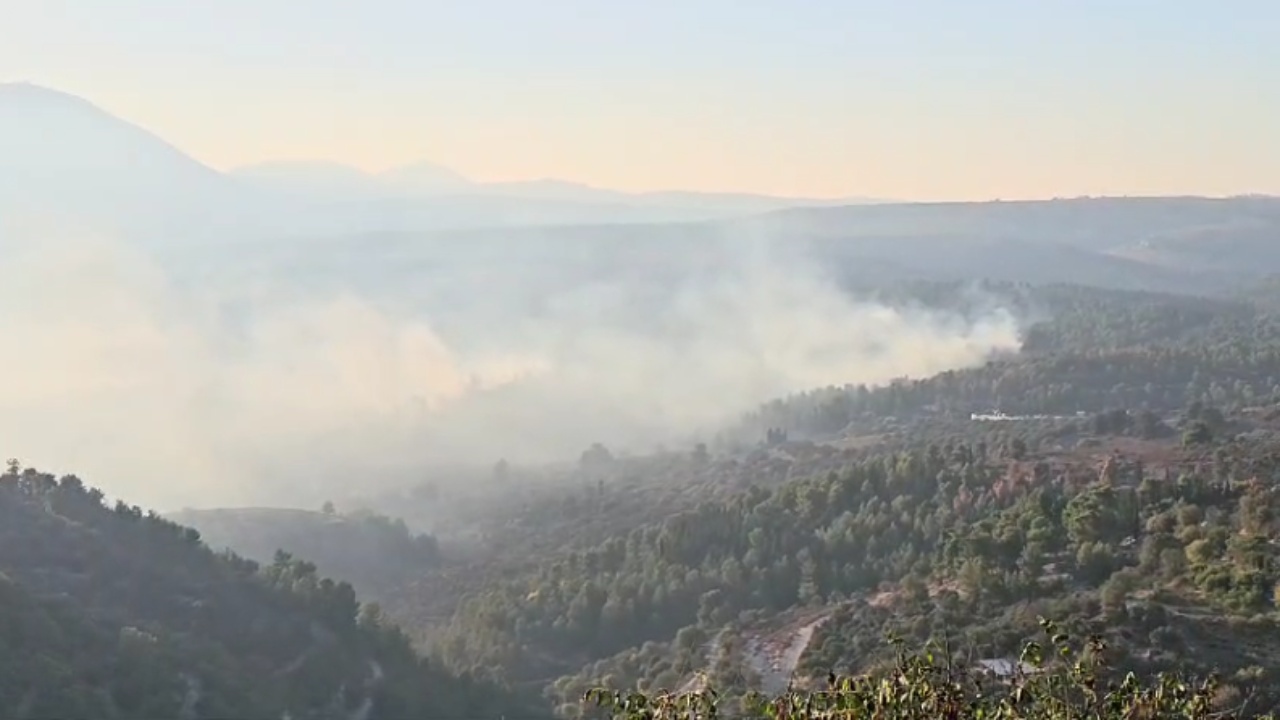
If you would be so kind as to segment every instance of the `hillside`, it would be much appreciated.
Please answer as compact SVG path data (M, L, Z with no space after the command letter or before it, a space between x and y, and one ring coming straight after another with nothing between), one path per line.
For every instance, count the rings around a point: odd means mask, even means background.
M349 581L363 600L375 599L389 588L397 585L406 578L424 575L441 563L439 547L434 536L410 533L403 521L371 513L316 512L275 508L242 508L238 509L188 510L167 515L169 520L197 530L207 545L216 550L231 549L253 561L269 563L280 550L314 563L321 575Z
M123 504L105 508L101 494L70 476L59 479L13 464L0 479L0 596L5 622L0 625L0 701L8 718L303 718L436 718L537 716L497 689L452 676L416 657L401 633L382 619L375 605L360 607L351 586L319 577L313 565L282 554L267 566L209 550L195 532Z
M870 263L881 268L898 268L892 277L944 280L983 278L1008 281L1046 283L1067 282L1128 289L1185 292L1226 292L1241 278L1255 278L1278 271L1274 240L1280 236L1280 199L1261 197L1229 198L1157 197L1149 198L1084 198L1013 202L885 204L834 208L791 208L760 217L731 221L728 226L742 233L783 236L804 242L815 254L856 275L858 265Z
M951 202L875 205L855 207L787 209L764 217L740 222L801 230L809 237L861 236L878 235L896 237L943 235L1019 238L1042 243L1052 243L1096 251L1111 250L1150 238L1158 238L1196 227L1202 233L1210 228L1274 227L1280 217L1280 198L1254 196L1231 198L1174 197L1095 197L1003 202Z
M235 207L245 214L260 211L255 198L236 182L200 163L148 131L117 118L79 97L28 84L0 84L0 212L9 218L55 226L60 231L110 233L154 239L169 233L199 234L208 223L226 229L231 227L218 216Z
M583 222L531 223L541 200L510 199L512 213L493 211L482 198L455 198L458 221L451 230L350 231L351 224L331 223L320 238L310 234L292 241L238 247L234 262L220 248L182 255L183 266L233 282L288 281L331 292L354 289L371 298L422 300L422 312L434 319L482 308L505 320L538 309L549 297L604 286L636 294L639 303L671 298L672 290L724 272L763 247L778 256L817 268L847 289L878 288L890 283L999 281L1005 283L1072 284L1132 291L1227 296L1280 271L1280 259L1267 239L1280 238L1280 200L1252 199L1209 200L1193 198L1064 200L1021 203L988 203L864 205L841 208L799 208L728 221L648 223L609 221L603 213ZM473 220L488 212L505 227L478 228ZM483 278L496 290L475 297L475 279ZM1195 243L1178 233L1200 233ZM434 209L442 218L455 212Z
M1270 540L1280 528L1280 320L1267 302L1059 285L937 283L883 286L875 293L886 302L967 310L995 299L1042 319L1027 329L1021 351L976 368L878 387L824 387L765 404L706 444L628 457L589 447L576 464L442 472L424 484L366 499L367 506L430 532L439 542L438 562L410 570L392 555L355 543L349 559L386 570L380 605L443 668L542 695L561 717L599 717L582 695L597 685L621 692L715 687L731 708L744 691L819 686L829 672L856 674L891 670L895 635L914 647L943 641L957 666L996 669L1015 664L1024 642L1038 638L1040 617L1057 620L1071 635L1105 640L1115 672L1145 678L1173 669L1201 676L1219 671L1227 697L1247 698L1253 711L1280 708L1279 618L1273 591L1280 581L1280 557ZM271 510L213 514L232 546L303 542L321 554L320 536L346 521L320 513Z
M1173 668L1199 673L1221 670L1241 694L1269 684L1280 666L1266 648L1280 630L1270 591L1278 576L1271 546L1240 537L1268 537L1274 500L1274 452L1280 445L1275 316L1251 302L1067 286L989 286L985 289L1044 311L1046 320L1030 328L1023 352L976 369L878 388L830 388L765 405L716 445L549 472L512 467L488 497L474 482L466 503L446 488L387 501L406 517L431 517L431 508L448 508L452 523L439 526L442 543L473 537L471 552L389 594L387 608L449 665L543 689L564 715L576 716L583 691L600 683L618 690L694 687L700 671L716 689L763 688L878 667L892 658L891 632L916 645L946 637L968 662L1003 662L1037 634L1037 617L1058 618L1077 635L1099 633L1116 648L1118 666L1148 675ZM955 304L961 286L924 284L892 291L926 304ZM996 409L1007 415L990 419L973 416ZM1260 703L1280 702L1258 689Z
M890 632L917 643L946 636L974 658L1006 658L1034 635L1037 617L1057 618L1076 632L1107 636L1123 668L1149 674L1160 670L1221 671L1274 707L1280 698L1265 693L1280 676L1280 663L1270 649L1280 637L1272 593L1277 578L1276 549L1266 542L1275 516L1275 448L1280 446L1273 410L1205 422L1204 410L1192 410L1180 436L1145 441L1109 427L1086 429L1076 420L1015 423L991 434L851 458L844 470L697 504L602 543L564 553L511 580L479 589L461 608L439 642L440 653L457 667L493 668L516 680L541 680L567 715L584 690L600 682L614 689L676 688L697 670L707 670L718 688L758 686L776 692L798 670L797 679L869 669L886 657Z

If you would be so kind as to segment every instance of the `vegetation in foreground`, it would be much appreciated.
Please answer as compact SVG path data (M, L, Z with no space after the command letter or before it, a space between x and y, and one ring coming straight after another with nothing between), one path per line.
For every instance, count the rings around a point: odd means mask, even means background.
M585 694L584 701L614 720L707 720L713 718L788 720L979 720L1134 720L1138 719L1225 720L1229 718L1264 720L1275 716L1250 711L1250 697L1223 690L1213 677L1197 680L1175 674L1161 674L1149 681L1141 681L1132 673L1121 675L1108 666L1106 643L1092 637L1079 649L1053 623L1041 620L1048 642L1026 644L1020 660L1005 674L971 669L946 649L935 645L920 653L905 653L899 640L897 660L887 672L840 678L830 674L826 689L807 691L790 690L772 698L753 693L737 697L721 696L708 688L686 692L624 693L596 687Z

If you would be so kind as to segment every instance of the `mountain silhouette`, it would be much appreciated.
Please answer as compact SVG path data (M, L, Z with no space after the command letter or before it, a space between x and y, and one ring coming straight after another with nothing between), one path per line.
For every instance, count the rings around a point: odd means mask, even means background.
M477 185L461 174L451 169L429 162L421 161L383 172L378 177L385 186L401 191L417 194L450 194L474 192Z
M91 227L97 231L154 234L185 231L212 221L235 206L247 210L252 197L237 182L191 158L152 133L112 115L80 97L26 83L0 84L0 207L7 213Z
M334 162L304 160L300 161L268 161L234 169L229 174L248 185L273 192L296 197L313 197L323 199L348 199L380 195L384 190L374 177L355 168Z
M427 161L374 174L337 163L310 160L267 162L224 173L199 162L150 131L119 118L79 96L27 83L0 84L0 230L18 218L61 229L82 230L182 246L194 240L241 240L267 237L364 232L441 230L490 227L672 222L710 220L792 207L843 204L860 200L789 199L745 194L681 192L629 193L555 179L483 183Z

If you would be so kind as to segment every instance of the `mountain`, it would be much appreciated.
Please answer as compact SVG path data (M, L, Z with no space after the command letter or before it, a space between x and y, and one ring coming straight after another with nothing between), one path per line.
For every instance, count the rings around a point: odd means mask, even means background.
M472 196L530 201L566 203L588 206L610 206L695 212L680 219L698 219L764 212L793 207L818 207L883 202L859 197L828 199L780 197L756 194L683 191L664 191L631 193L552 178L530 180L483 182L474 181L451 169L429 162L420 162L375 173L367 173L354 167L326 161L274 161L235 168L229 173L259 187L320 199L429 198Z
M255 209L251 194L233 180L187 156L153 134L113 116L79 97L29 84L0 84L0 213L42 220L49 218L74 226L86 226L102 231L158 236L171 232L185 233L210 223L217 224L234 208L243 213Z
M456 172L425 162L406 166L375 174L336 162L305 161L270 161L232 169L229 174L253 186L274 192L326 202L345 202L474 193L475 188L471 182Z
M283 717L327 719L541 717L497 688L449 675L415 656L405 636L384 620L375 606L360 607L350 586L318 576L314 565L281 553L268 566L209 550L197 532L122 503L108 509L102 495L72 476L56 478L12 464L0 481L0 699L7 718L233 718L273 720Z
M418 231L501 226L600 223L650 223L709 219L809 202L772 199L727 202L715 195L686 194L638 196L562 183L510 183L489 185L471 182L454 171L422 162L377 174L326 162L272 162L222 173L195 160L152 133L71 94L26 83L0 84L0 215L8 225L20 220L64 229L92 231L181 245L195 239L223 241L278 236L380 231Z
M377 179L390 190L415 195L423 195L464 194L475 191L475 183L459 173L444 167L427 162L419 162L385 171L377 175Z
M876 202L865 198L821 199L776 197L756 194L673 191L630 193L552 178L516 181L477 182L447 168L426 161L375 173L367 173L353 167L324 161L280 161L247 166L231 170L232 175L260 188L328 202L343 201L405 201L413 197L434 206L470 202L485 202L498 209L521 203L527 207L558 208L575 211L580 217L554 218L555 212L545 221L531 219L531 224L632 221L645 222L703 220L772 211L792 207L818 207Z
M554 179L498 182L482 184L478 187L486 194L578 202L623 203L641 207L702 210L713 215L725 216L760 213L787 208L838 206L880 203L885 201L856 197L825 199L771 196L745 193L726 193L683 191L661 191L630 193Z
M369 199L380 195L385 191L375 178L355 168L338 163L321 161L276 161L256 164L235 169L228 174L249 185L273 192L298 197L318 199L324 201Z

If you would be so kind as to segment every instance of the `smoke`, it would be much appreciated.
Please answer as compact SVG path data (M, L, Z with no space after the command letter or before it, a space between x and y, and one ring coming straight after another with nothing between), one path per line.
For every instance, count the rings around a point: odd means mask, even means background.
M417 468L450 463L532 462L572 458L593 441L640 451L710 430L774 396L818 386L926 375L983 361L994 350L1017 348L1019 328L1013 315L994 307L976 317L855 302L805 259L763 243L727 238L706 261L656 283L645 273L578 277L531 302L513 282L469 285L478 313L468 321L466 297L450 291L449 323L432 325L431 309L393 300L409 290L393 288L385 297L356 288L303 292L301 280L280 273L250 288L214 281L183 285L152 259L120 243L43 235L38 242L5 241L7 261L0 266L0 327L7 355L0 381L0 449L32 466L79 474L114 496L155 507L258 503L318 504L325 496ZM443 267L438 279L465 270Z

